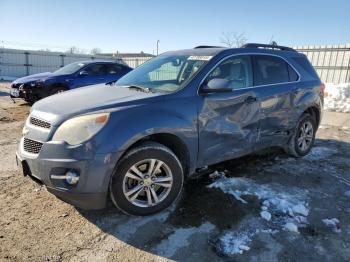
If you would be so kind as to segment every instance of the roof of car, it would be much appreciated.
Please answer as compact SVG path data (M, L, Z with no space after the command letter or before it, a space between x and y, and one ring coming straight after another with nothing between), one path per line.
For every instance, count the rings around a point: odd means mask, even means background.
M115 63L119 64L123 64L118 61L104 60L99 59L95 59L93 60L79 61L77 62L86 64L99 63L111 63L115 64Z
M187 49L174 51L170 51L162 54L163 55L177 55L210 56L214 56L222 52L226 52L227 54L252 53L271 54L275 54L283 56L297 56L302 55L302 54L290 48L285 50L283 49L261 48L249 46L245 47L237 48L217 47L203 46L199 46L199 47L191 49Z

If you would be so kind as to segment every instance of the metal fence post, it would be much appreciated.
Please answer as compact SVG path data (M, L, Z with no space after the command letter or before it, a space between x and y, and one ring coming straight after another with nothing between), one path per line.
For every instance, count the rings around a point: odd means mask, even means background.
M64 67L64 57L67 55L63 54L60 54L61 60L61 67Z
M29 73L29 65L30 67L29 60L29 54L31 53L27 52L24 52L25 56L25 62L24 66L26 67L26 74L28 77Z

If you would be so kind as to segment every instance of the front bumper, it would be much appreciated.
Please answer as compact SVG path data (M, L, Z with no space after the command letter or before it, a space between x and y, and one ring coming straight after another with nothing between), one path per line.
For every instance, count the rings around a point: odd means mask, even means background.
M19 96L14 96L10 94L10 97L13 98L19 98L23 99L27 101L33 101L33 102L47 96L47 95L44 91L43 87L33 87L29 86L26 84L14 84L10 87L18 90L19 94Z
M17 163L24 175L30 178L36 182L45 185L48 191L55 195L62 200L75 206L85 209L100 209L105 207L107 196L110 178L113 172L116 161L117 153L103 154L95 154L87 149L92 147L82 145L77 147L70 146L65 143L60 143L44 142L39 154L33 154L25 151L23 145L24 138L22 138L16 154ZM52 177L64 175L67 171L72 169L78 171L80 175L78 184L74 186L70 185L63 179L55 179Z

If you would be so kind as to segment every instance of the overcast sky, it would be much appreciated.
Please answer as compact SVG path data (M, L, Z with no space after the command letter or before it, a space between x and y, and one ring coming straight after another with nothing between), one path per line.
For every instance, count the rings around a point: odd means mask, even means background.
M61 0L57 1L0 0L0 46L15 48L65 50L74 45L88 51L96 46L106 52L156 52L156 41L160 40L160 52L177 49L189 48L202 44L219 45L221 32L244 32L249 42L257 42L268 43L272 37L278 44L288 45L327 44L350 43L350 0L316 1L312 0L246 1L220 0L211 1L199 0L174 0L138 1L134 0L116 1Z

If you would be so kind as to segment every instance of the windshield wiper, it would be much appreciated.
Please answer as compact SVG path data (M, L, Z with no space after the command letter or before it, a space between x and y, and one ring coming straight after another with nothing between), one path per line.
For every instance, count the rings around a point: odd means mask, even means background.
M130 89L134 89L140 91L148 93L153 91L150 89L151 88L135 85L128 85L130 86L125 86Z

